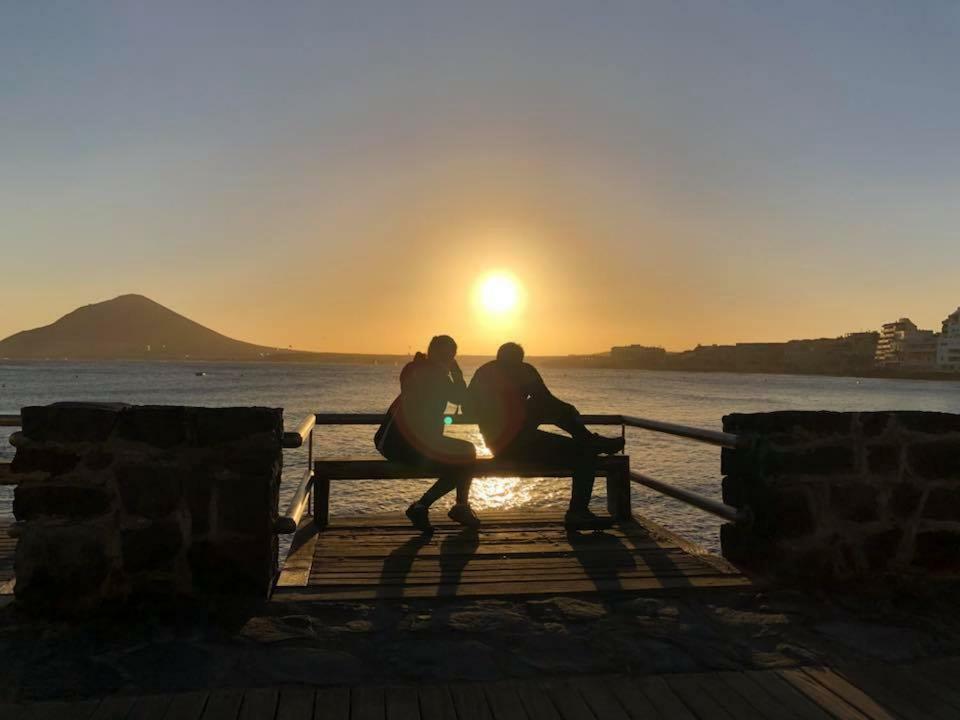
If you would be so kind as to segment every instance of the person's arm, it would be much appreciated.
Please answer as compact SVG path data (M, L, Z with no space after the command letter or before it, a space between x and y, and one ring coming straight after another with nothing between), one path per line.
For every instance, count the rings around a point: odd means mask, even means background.
M467 388L462 371L456 361L452 361L450 369L450 374L451 382L448 401L456 405L462 405L466 399L467 395Z
M580 414L576 407L557 398L547 387L539 372L532 366L528 366L530 375L527 390L528 397L536 399L545 412L558 418L576 417Z

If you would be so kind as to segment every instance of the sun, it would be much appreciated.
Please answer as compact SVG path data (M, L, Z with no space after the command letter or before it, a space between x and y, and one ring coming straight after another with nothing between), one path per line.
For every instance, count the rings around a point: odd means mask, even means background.
M478 280L475 287L475 299L478 306L486 315L499 317L507 316L517 311L522 301L522 286L512 274L502 271L493 271L482 276Z

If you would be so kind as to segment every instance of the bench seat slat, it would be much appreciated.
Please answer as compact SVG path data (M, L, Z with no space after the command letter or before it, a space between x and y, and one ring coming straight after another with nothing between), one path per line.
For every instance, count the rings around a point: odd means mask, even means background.
M426 479L438 477L439 467L426 465L416 466L373 457L323 459L314 461L314 470L317 477L339 480L362 479ZM524 462L483 458L470 463L473 477L552 477L561 478L570 477L573 471L569 466L548 463ZM629 457L622 455L598 458L596 469L598 478L612 472L623 472L628 467Z

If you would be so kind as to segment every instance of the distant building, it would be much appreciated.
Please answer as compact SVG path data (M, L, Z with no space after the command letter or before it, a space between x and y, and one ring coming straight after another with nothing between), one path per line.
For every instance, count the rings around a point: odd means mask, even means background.
M838 338L828 338L805 340L793 340L786 343L784 358L785 372L827 372L845 374L856 374L868 372L873 366L878 340L878 332L860 332L848 334Z
M937 350L937 369L947 371L960 371L960 306L958 309L944 320L942 326L942 332L939 338Z
M638 345L612 347L610 355L611 364L617 367L651 368L662 367L667 355L666 350L661 347Z
M938 335L930 330L921 330L907 318L902 318L897 321L883 325L877 344L875 360L877 366L891 369L932 370L937 367Z

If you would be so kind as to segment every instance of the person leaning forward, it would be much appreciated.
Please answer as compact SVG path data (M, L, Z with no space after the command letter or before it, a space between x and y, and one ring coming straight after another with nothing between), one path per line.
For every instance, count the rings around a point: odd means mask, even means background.
M447 515L453 520L468 527L477 528L481 522L468 503L472 481L471 466L476 457L474 445L468 441L444 436L447 403L461 405L467 390L462 371L455 360L457 345L451 336L439 335L430 341L426 354L417 352L413 360L403 368L400 375L401 391L388 410L385 419L375 434L375 444L379 452L390 461L438 467L438 479L419 499L408 507L405 513L415 527L427 533L433 529L429 519L429 507L440 498L456 488L456 503Z
M551 393L537 370L524 360L524 349L516 343L506 343L499 348L496 359L478 368L471 381L464 406L465 412L476 419L486 444L497 458L521 461L569 465L573 470L571 498L565 518L566 526L577 529L595 529L611 526L612 520L608 517L597 517L589 508L596 473L597 455L618 453L625 446L622 438L603 437L589 431L574 406L557 398ZM567 432L569 436L538 430L542 423L552 423Z

